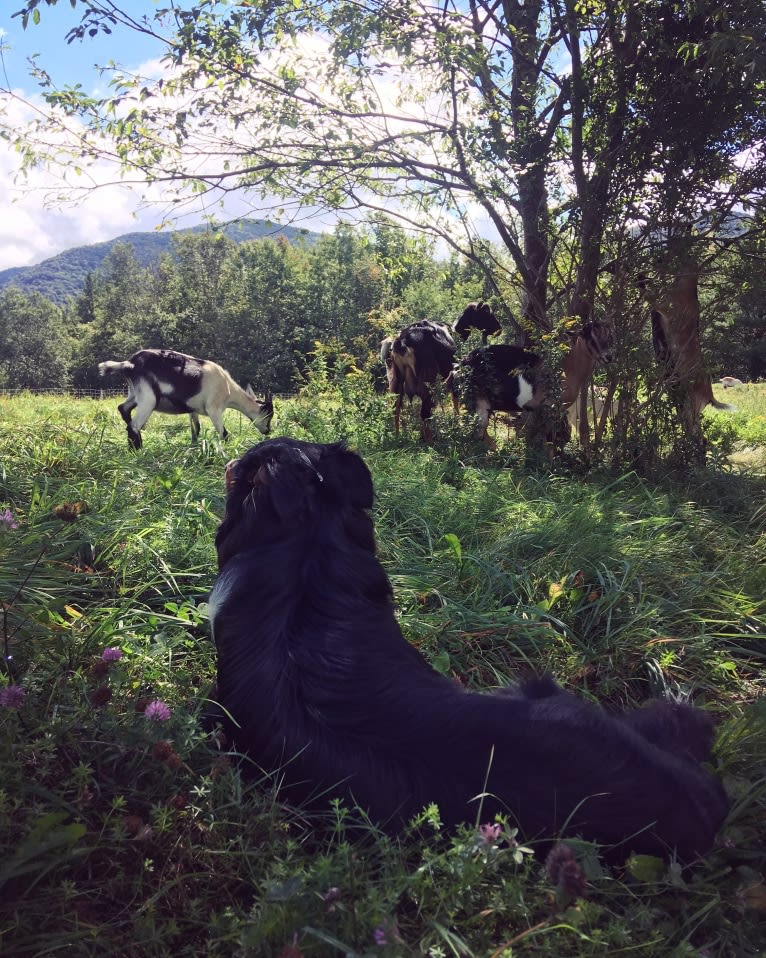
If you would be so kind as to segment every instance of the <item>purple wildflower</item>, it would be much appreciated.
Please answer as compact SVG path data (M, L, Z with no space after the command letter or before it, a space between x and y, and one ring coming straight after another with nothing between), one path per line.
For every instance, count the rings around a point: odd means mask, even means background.
M6 509L0 513L0 528L4 527L8 530L13 530L18 528L18 524L15 519L10 509Z
M102 660L106 662L112 662L117 661L123 657L123 653L119 647L105 647L101 655Z
M490 844L498 840L502 837L503 827L501 824L494 823L496 824L485 824L480 826L479 831L481 837L484 844Z
M153 721L159 722L166 721L171 717L171 710L167 704L161 700L152 700L146 707L144 713L146 717Z
M376 945L381 946L392 944L399 944L403 942L399 932L395 918L384 919L380 926L376 927L373 933L373 938Z
M25 691L21 686L14 685L10 685L0 690L0 707L11 709L20 709L23 703Z

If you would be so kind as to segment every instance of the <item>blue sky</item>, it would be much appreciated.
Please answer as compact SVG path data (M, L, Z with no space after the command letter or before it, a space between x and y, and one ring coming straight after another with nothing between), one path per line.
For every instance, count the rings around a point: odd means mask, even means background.
M119 182L119 171L103 163L75 178L75 167L35 168L26 179L19 179L19 157L0 139L0 269L36 264L66 249L108 240L130 232L197 225L212 214L220 221L244 215L265 219L277 219L276 209L284 204L296 217L299 213L276 199L272 208L266 203L253 208L244 197L231 194L222 208L209 198L196 195L180 206L172 205L153 188L153 207L143 203L140 195ZM30 75L27 60L33 53L58 88L79 84L87 94L108 96L108 75L102 76L97 67L113 61L130 72L158 77L164 44L119 24L111 35L66 42L67 33L81 22L83 6L79 2L73 10L69 0L59 0L53 7L41 2L39 24L30 23L24 31L20 17L11 16L24 0L0 0L0 42L3 46L0 67L0 108L6 124L20 130L31 118L36 99L39 103L39 87ZM334 228L338 214L308 208L291 223L319 231ZM146 18L152 24L157 9L168 6L167 0L124 0L120 5L136 21ZM62 187L65 178L80 188L81 198L74 202L72 187ZM4 97L3 89L14 90L15 99ZM171 211L178 216L168 226L167 217ZM91 181L99 181L99 189L88 189ZM175 0L176 8L189 0ZM343 217L355 221L353 212ZM484 222L480 209L475 214Z
M71 247L103 241L131 232L159 228L168 207L160 205L146 209L137 194L122 186L101 187L77 205L55 201L51 207L51 196L57 182L54 171L35 170L30 182L23 183L16 179L19 158L0 140L0 269L37 263ZM80 22L81 8L72 9L69 0L60 0L53 8L41 3L39 24L30 23L24 31L19 17L11 16L24 0L3 0L0 15L0 41L3 45L0 86L17 91L25 101L34 101L39 88L28 72L27 58L38 52L39 61L59 87L79 83L86 92L106 93L106 80L96 68L96 64L104 65L111 60L130 70L160 57L164 49L160 43L128 29L117 29L110 35L66 43L67 32ZM168 6L148 0L129 0L123 5L134 19L153 18L157 6ZM244 214L268 219L269 211L251 211L235 201L224 210L213 209L217 218L225 219ZM210 210L200 205L185 207L183 218L175 225L183 227L199 224ZM13 104L11 117L17 126L29 118L17 101ZM319 230L331 224L317 222L303 224Z
M70 29L80 23L80 13L72 8L68 0L61 0L53 7L42 6L40 22L36 25L30 21L26 31L22 27L21 18L12 16L18 4L17 0L5 0L0 17L0 24L6 49L3 55L7 77L12 87L31 88L27 75L27 58L36 52L40 54L40 60L55 78L67 83L80 83L87 88L98 81L98 74L93 65L103 64L112 59L127 66L135 66L160 54L162 49L156 42L134 31L120 30L108 36L101 35L83 42L76 41L67 45L66 36ZM156 4L142 0L130 0L129 8L134 16L144 13L152 17Z

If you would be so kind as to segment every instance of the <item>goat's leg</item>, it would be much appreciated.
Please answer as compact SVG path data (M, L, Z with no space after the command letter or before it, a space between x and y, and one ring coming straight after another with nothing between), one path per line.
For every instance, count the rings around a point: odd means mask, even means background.
M142 447L142 439L140 430L136 429L133 423L129 422L127 426L127 432L129 444L132 448L137 450Z
M220 438L224 441L228 436L228 432L224 426L223 417L223 410L207 410L206 413L211 420Z
M141 449L142 443L141 430L156 407L156 397L151 387L147 384L143 384L136 389L134 401L135 409L135 414L131 420L127 419L127 428L129 443L135 449Z
M130 395L124 402L118 405L118 410L125 423L129 426L131 423L131 411L136 408L136 400Z
M198 413L190 413L191 440L193 444L197 442L200 430L200 423Z
M453 412L456 417L459 416L460 408L460 402L459 393L453 369L444 380L444 384L446 388L451 394L453 406Z
M403 392L400 391L397 395L397 397L394 408L394 431L396 436L399 437L400 427L400 417L403 400Z
M492 409L490 403L485 399L480 398L476 400L476 411L479 421L479 437L482 442L486 444L489 449L493 449L495 445L494 441L488 436L488 425L489 419Z
M420 412L421 420L421 434L424 442L429 443L433 440L433 431L429 421L432 415L433 409L433 399L430 392L427 388L420 392L421 404L421 408Z
M142 443L140 433L136 431L131 418L131 414L138 404L131 388L125 401L118 405L118 410L122 418L126 425L129 443L132 448L136 449L140 448Z

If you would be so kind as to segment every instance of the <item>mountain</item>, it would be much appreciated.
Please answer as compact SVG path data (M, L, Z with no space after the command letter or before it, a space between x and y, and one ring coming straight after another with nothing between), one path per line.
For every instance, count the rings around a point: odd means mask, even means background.
M8 268L0 271L0 291L12 285L27 293L37 292L59 305L63 305L69 297L77 296L83 288L86 275L100 268L116 244L132 244L137 262L145 267L157 260L162 253L171 253L173 236L209 231L211 226L201 225L176 231L153 231L128 233L108 241L72 248L32 266ZM236 242L283 236L291 243L302 242L310 245L319 237L318 233L289 226L282 226L267 220L241 219L216 227L216 231L224 234Z

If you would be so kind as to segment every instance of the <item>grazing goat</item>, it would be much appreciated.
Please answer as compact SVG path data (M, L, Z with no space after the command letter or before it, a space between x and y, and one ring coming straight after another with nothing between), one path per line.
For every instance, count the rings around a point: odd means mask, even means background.
M720 382L723 388L733 388L741 386L744 386L744 382L736 377L729 376L725 376L720 378Z
M390 581L376 556L371 475L363 460L340 443L325 445L280 438L261 442L226 468L226 511L215 538L220 570L208 604L217 656L217 695L225 730L234 747L278 786L281 798L327 807L333 797L357 804L372 821L394 832L433 801L446 828L465 822L491 822L500 813L519 826L526 840L539 840L538 852L559 835L578 836L605 846L609 860L622 861L630 852L666 856L674 851L685 863L709 851L729 806L720 781L702 764L710 758L713 724L707 713L691 707L661 703L618 716L562 690L547 676L495 693L470 692L431 668L403 636L394 611Z
M447 326L427 320L423 320L405 327L397 336L384 339L381 344L380 356L386 366L389 392L397 394L394 412L394 427L397 437L399 433L401 408L404 396L410 399L417 395L421 401L420 415L422 424L421 431L424 441L431 441L433 434L429 421L433 408L433 398L430 388L440 376L446 381L450 377L456 346Z
M540 364L541 356L512 345L495 345L474 349L453 367L452 380L466 408L478 415L481 440L487 442L488 419L493 411L514 412L536 408L544 401L545 393L536 383L536 376L529 371Z
M481 330L483 346L487 344L488 336L498 334L502 328L488 303L470 303L453 326L453 331L464 343L468 338L471 329Z
M157 349L145 349L137 352L127 361L106 361L99 364L99 374L122 373L129 382L128 396L117 408L126 424L129 443L135 450L142 446L141 430L154 410L171 414L190 413L192 441L196 441L200 430L199 413L209 416L222 440L228 435L223 422L223 412L228 406L236 409L251 419L262 433L268 433L273 413L273 405L268 398L263 401L257 399L250 386L244 389L238 385L227 371L213 361L200 359L171 350ZM131 412L136 409L135 415L131 420Z
M494 411L515 412L533 410L543 404L547 397L545 388L538 382L542 377L528 371L541 363L540 356L514 346L488 346L472 351L466 359L455 365L455 376L469 409L478 411L482 441L488 442L487 429L490 414ZM614 357L614 336L611 327L604 323L588 322L578 333L570 334L573 343L562 361L562 383L559 402L562 414L575 402L583 385L590 380L597 362L610 363ZM525 371L519 372L519 367L526 367Z

